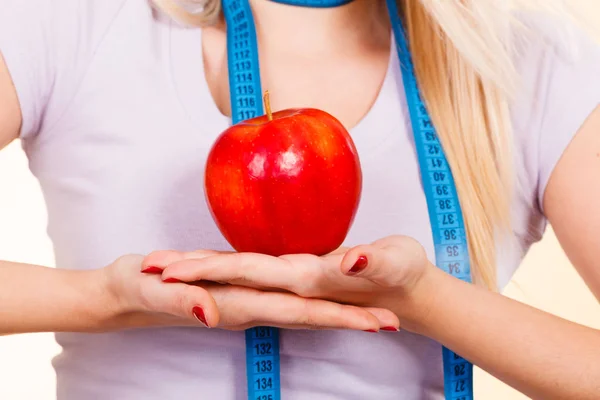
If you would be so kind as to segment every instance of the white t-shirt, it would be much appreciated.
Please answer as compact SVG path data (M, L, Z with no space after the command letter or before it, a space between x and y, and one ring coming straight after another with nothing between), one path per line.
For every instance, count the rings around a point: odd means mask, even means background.
M181 27L153 11L146 0L3 0L0 4L0 47L16 86L24 118L21 136L34 174L39 180L48 206L48 232L54 244L57 265L64 268L100 268L126 253L146 253L158 249L230 249L207 211L203 191L203 168L209 148L216 136L231 123L215 107L204 79L199 29ZM216 329L164 328L101 334L57 334L64 351L53 361L57 372L58 400L151 400L246 399L244 333ZM524 83L512 109L516 145L515 160L522 185L513 202L515 247L500 249L499 284L507 284L531 244L540 238L547 222L541 209L541 200L552 169L582 122L600 102L600 51L586 42L582 59L573 64L539 42L530 43L517 63ZM394 334L335 331L282 331L281 336L281 372L282 398L288 400L443 399L441 345L423 337L405 332ZM385 82L372 109L351 132L361 159L365 183L359 210L345 245L367 243L390 234L406 234L420 240L433 260L433 243L397 58L394 50Z

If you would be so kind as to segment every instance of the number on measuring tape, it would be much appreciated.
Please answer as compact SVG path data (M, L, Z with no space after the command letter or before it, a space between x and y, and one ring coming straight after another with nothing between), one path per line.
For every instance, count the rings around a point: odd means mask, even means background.
M246 330L246 362L248 394L248 399L257 400L276 400L280 399L279 370L279 352L278 331L276 328L264 327L257 327Z
M230 99L232 111L232 123L234 124L263 114L262 95L260 78L258 57L256 49L256 34L252 12L247 0L223 0L223 8L227 23L227 43L228 69L230 89Z
M453 177L446 158L425 105L421 98L407 41L397 5L396 0L386 0L392 24L402 71L403 80L421 173L422 181L427 203L435 250L436 265L447 273L467 282L471 281L470 263L464 221ZM472 400L473 396L472 364L443 346L442 353L444 377L444 391L446 400Z

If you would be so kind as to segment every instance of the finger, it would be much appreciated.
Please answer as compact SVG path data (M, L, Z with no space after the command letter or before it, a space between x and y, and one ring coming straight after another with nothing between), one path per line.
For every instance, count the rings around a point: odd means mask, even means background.
M341 247L340 249L345 251L335 251L322 257L329 262L338 262L338 265L342 264L342 272L346 275L356 275L364 270L369 263L369 260L374 259L377 261L380 250L391 249L406 251L406 254L402 254L401 258L396 257L398 254L391 255L397 265L401 259L405 259L407 255L417 255L416 249L422 248L420 244L413 239L409 237L401 235L390 235L375 241L369 245L356 246L350 249Z
M399 320L396 315L389 310L380 308L366 307L365 306L364 310L374 315L378 319L380 326L379 330L386 331L391 331L396 332L400 330ZM306 329L306 325L282 325L281 328L290 329ZM317 326L312 329L319 330L324 330L330 328L326 327ZM253 326L264 326L264 322L258 322Z
M400 327L400 322L396 314L389 310L381 308L365 307L364 309L374 315L379 321L380 325L380 329L386 331L399 331Z
M405 277L406 273L406 265L412 262L410 259L414 254L408 248L408 252L403 246L393 245L382 247L374 245L365 245L357 246L349 250L345 255L341 264L341 269L344 274L354 276L359 276L369 280L383 287L394 287L399 285Z
M150 312L158 312L177 316L197 321L207 327L214 327L218 325L220 317L216 302L206 289L198 286L174 283L175 284L165 284L155 277L147 277L152 278L142 283L141 300L144 310Z
M166 266L177 261L187 259L191 259L193 258L198 259L219 253L217 251L209 250L200 250L188 252L184 252L171 250L161 250L159 251L155 251L149 254L142 260L141 271L145 273L149 273L160 274Z
M261 292L254 289L235 286L212 286L209 290L214 297L221 314L221 325L226 326L243 326L249 324L280 327L296 326L305 329L332 329L377 330L384 324L390 324L388 316L382 322L373 314L361 307L340 304L318 299L306 299L293 294L272 292Z
M301 294L317 280L321 271L319 258L311 255L300 255L277 257L254 253L229 253L215 255L199 259L190 259L178 261L168 265L163 272L161 279L171 281L177 280L185 282L191 282L203 280L218 282L226 282L231 284L254 288L276 288Z

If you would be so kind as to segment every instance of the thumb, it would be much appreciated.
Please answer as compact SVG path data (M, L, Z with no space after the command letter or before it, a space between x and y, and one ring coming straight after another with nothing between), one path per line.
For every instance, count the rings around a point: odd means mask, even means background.
M399 236L391 236L368 245L362 245L351 248L343 257L341 265L342 274L359 277L367 279L380 286L388 288L395 288L402 287L411 280L411 276L420 271L426 260L423 249L419 243L410 238Z

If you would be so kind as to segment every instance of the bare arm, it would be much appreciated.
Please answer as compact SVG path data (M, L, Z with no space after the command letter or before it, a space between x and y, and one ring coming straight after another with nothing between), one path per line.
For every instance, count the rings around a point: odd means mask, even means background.
M544 203L545 211L562 246L570 260L595 296L600 302L600 161L600 105L593 115L571 143L552 175L547 187Z
M421 306L410 319L415 322L414 330L442 343L510 385L535 399L597 399L600 392L600 332L557 317L499 295L464 283L432 268L432 278L425 281L420 300L415 298L414 305L430 304L430 309L426 320L416 313L424 313ZM594 293L600 299L600 215L597 207L600 196L600 107L580 131L568 148L555 169L546 191L545 209L560 241L575 266ZM436 294L432 300L426 300L432 293ZM398 310L399 315L406 314L406 310Z
M418 305L429 303L427 317L413 315L408 319L412 321L409 328L420 334L427 336L441 343L496 377L534 399L565 399L596 400L600 390L600 332L563 319L495 293L467 284L437 270L432 270L432 277L423 288L422 297L435 295L431 300L415 300ZM418 307L412 312L423 314L423 307ZM399 316L406 315L406 310L398 310Z
M106 276L100 270L84 271L63 270L32 265L0 261L0 334L8 334L30 332L75 331L82 332L86 331L90 332L110 329L110 325L114 325L119 310L114 298L106 288L108 288Z

